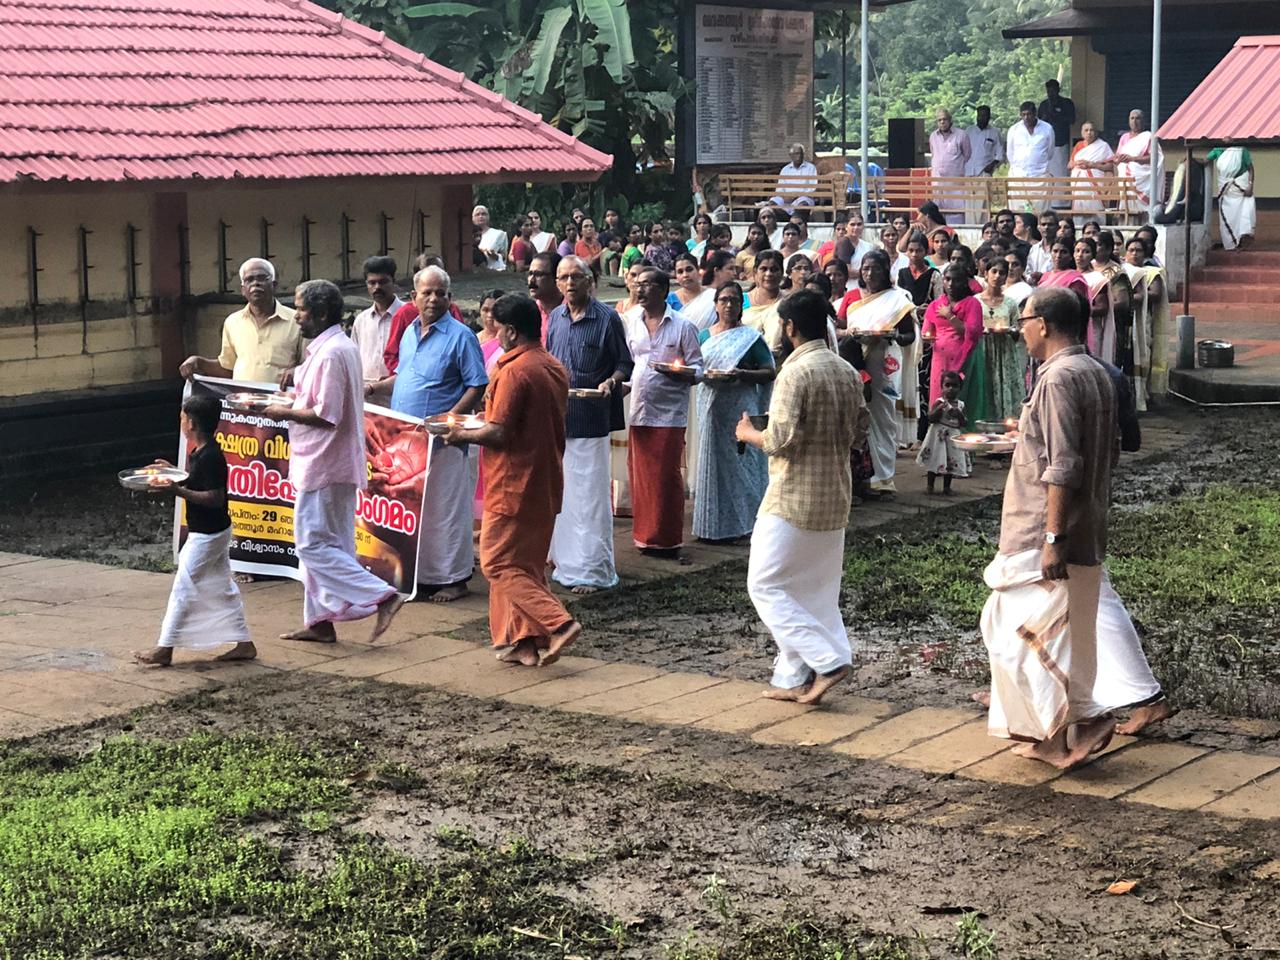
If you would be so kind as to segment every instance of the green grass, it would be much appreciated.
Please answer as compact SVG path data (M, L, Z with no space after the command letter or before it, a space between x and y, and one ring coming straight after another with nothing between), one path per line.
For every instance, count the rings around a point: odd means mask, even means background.
M575 952L609 957L618 945L618 925L546 891L548 884L568 880L575 867L540 853L518 840L496 849L483 847L465 834L442 837L443 854L428 864L412 860L336 824L356 798L344 779L361 759L358 752L321 755L301 751L284 740L201 735L173 743L143 743L120 737L83 759L23 753L0 760L0 956L7 960L55 960L88 956L281 960L300 957L390 960L413 956L498 959L558 957ZM302 844L323 831L326 851L319 866L305 872L253 825L269 821Z

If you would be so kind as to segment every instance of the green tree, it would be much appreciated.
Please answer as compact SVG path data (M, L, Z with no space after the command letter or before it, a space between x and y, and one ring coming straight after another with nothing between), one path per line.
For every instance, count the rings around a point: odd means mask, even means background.
M970 0L962 5L949 0L913 0L872 16L869 37L870 57L869 120L872 144L885 142L889 117L925 117L929 128L934 110L944 106L953 111L959 124L971 123L978 104L990 104L995 124L1004 129L1017 120L1017 105L1028 98L1038 102L1044 96L1043 81L1062 72L1064 93L1070 94L1070 60L1067 44L1057 39L1005 41L1002 29L1065 9L1069 0ZM831 140L838 135L840 118L839 79L840 21L837 14L823 14L819 22L818 66L825 78L816 85L818 127ZM857 21L850 17L847 41L850 61L847 111L850 141L857 143L859 119L859 41Z
M412 0L321 0L330 7L401 42L542 116L546 121L614 157L612 170L589 196L598 212L607 202L626 208L627 198L674 199L680 195L668 181L642 172L666 164L673 136L675 101L687 91L677 72L674 32L678 0L651 0L629 6L625 0L487 0L473 3L445 1L423 3ZM510 190L499 190L496 215L513 213L528 200L526 195L503 202ZM589 199L580 189L568 188L562 202L579 204ZM658 186L664 197L653 196Z

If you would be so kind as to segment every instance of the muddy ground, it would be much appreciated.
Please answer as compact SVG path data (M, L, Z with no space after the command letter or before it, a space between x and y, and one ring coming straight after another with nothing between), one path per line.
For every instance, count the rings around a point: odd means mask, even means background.
M1049 958L1212 958L1267 955L1256 948L1279 946L1280 834L1274 825L1226 821L1146 807L926 775L818 751L760 746L746 740L685 729L664 729L369 682L294 675L223 688L162 709L44 738L39 748L75 756L126 729L139 738L176 738L192 732L282 734L329 750L358 743L380 761L406 764L422 781L368 784L341 826L373 836L416 859L438 857L442 828L463 828L488 845L519 837L577 865L559 893L623 921L627 944L621 956L656 958L683 942L730 946L720 957L789 957L795 954L735 950L743 931L779 928L789 919L811 917L827 929L870 945L901 937L905 957L954 957L959 911L976 911L995 938L995 956ZM327 847L325 836L264 826L295 868L323 871ZM1121 878L1139 881L1127 896L1107 895L1106 886ZM713 874L722 882L719 898L705 895Z

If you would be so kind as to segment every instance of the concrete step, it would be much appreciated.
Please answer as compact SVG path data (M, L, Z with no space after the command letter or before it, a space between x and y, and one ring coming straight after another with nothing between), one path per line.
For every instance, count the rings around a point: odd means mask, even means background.
M1219 249L1209 251L1207 258L1208 266L1245 267L1262 267L1280 271L1280 250L1252 249L1244 251L1228 251Z
M1238 323L1247 325L1258 324L1280 324L1280 304L1269 304L1210 303L1196 300L1191 303L1191 314L1200 321L1207 322ZM1182 313L1181 300L1171 302L1171 312L1175 315Z
M1208 283L1193 287L1193 295L1198 302L1211 303L1232 303L1266 305L1276 303L1280 289L1275 284L1255 283Z
M1215 285L1238 284L1271 284L1280 290L1280 267L1272 268L1253 266L1219 266L1217 267L1193 267L1191 271L1192 283L1198 285L1204 283Z

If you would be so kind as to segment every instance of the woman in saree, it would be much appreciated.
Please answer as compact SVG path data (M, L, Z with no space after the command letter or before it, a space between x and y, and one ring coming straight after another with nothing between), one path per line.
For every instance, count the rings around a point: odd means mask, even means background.
M1094 260L1094 267L1107 280L1111 302L1115 333L1115 364L1120 367L1128 374L1132 369L1132 327L1133 305L1132 285L1122 263L1115 256L1116 233L1104 228L1096 237L1097 255Z
M1214 167L1218 190L1216 195L1219 207L1220 239L1224 249L1246 248L1252 244L1256 227L1256 202L1254 196L1254 168L1252 158L1248 149L1232 145L1232 139L1224 140L1225 146L1212 149L1206 158Z
M970 290L970 277L962 266L949 264L943 274L944 294L928 306L923 327L923 337L934 338L928 402L931 410L934 401L942 396L941 379L943 372L950 370L961 372L965 378L961 397L970 420L991 419L988 403L985 399L985 353L982 349L983 331L983 313L981 304Z
M747 305L742 317L743 324L753 328L762 334L770 350L776 358L782 350L781 326L777 311L778 304L782 296L781 285L784 267L782 254L778 250L766 249L755 257L754 286L747 298Z
M1026 263L1019 249L1015 248L1009 251L1004 257L1008 270L1007 282L1004 288L1004 295L1011 299L1019 306L1028 298L1035 289L1025 278Z
M1089 294L1088 285L1082 273L1076 268L1074 246L1074 240L1055 239L1051 249L1053 268L1041 276L1038 286L1063 286L1072 289L1088 300Z
M1073 209L1081 214L1102 213L1104 206L1097 187L1090 182L1114 172L1114 152L1108 143L1099 137L1095 124L1086 120L1081 127L1082 139L1078 142L1072 152L1069 165L1072 182Z
M1093 265L1097 255L1097 244L1091 237L1082 237L1075 243L1074 254L1076 269L1080 271L1088 287L1087 297L1090 309L1090 316L1085 339L1090 355L1113 365L1116 359L1115 342L1115 326L1109 279Z
M1148 263L1148 246L1142 239L1136 236L1127 243L1124 269L1133 287L1133 323L1132 327L1133 361L1131 377L1135 402L1139 411L1146 411L1148 398L1162 396L1168 391L1168 374L1166 348L1170 314L1163 268Z
M714 291L716 319L710 327L699 334L705 368L728 376L703 379L695 389L696 416L699 427L696 490L692 523L694 536L705 541L735 540L750 535L768 482L767 457L749 445L741 452L734 431L744 411L754 416L767 412L771 387L776 371L772 355L759 331L742 324L743 294L740 284L730 281Z
M749 276L754 274L757 255L770 249L770 242L764 225L756 221L748 226L745 246L736 255L736 262L743 275Z
M688 252L677 255L674 262L674 277L675 283L668 295L668 304L692 323L700 330L706 329L715 319L714 302L714 290L703 286L701 280L702 274L696 258Z
M701 281L703 288L714 291L724 284L736 279L736 272L733 254L725 250L712 250L702 258L702 268ZM714 292L712 302L714 306ZM714 322L714 310L712 319Z
M785 268L786 275L781 288L788 292L803 289L814 272L812 262L806 254L802 252L794 254L787 258Z
M690 253L700 260L704 255L712 225L711 217L706 212L699 212L694 216L692 224L693 236L684 241Z
M873 250L865 255L860 266L859 285L847 293L838 312L838 323L860 341L871 390L869 444L874 471L869 487L875 493L894 493L897 451L902 430L901 420L906 402L919 396L913 383L904 383L906 370L915 368L906 352L917 343L918 333L914 317L915 306L909 294L891 283L889 255L882 250ZM912 415L918 420L919 408L915 404Z
M943 295L942 274L926 260L927 241L923 234L916 232L910 236L906 249L907 265L896 274L897 286L910 296L915 306L915 318L918 330L923 322L928 305ZM919 411L927 406L926 390L930 379L932 343L920 337L915 344L915 391L910 399L904 394L904 409L900 427L899 447L906 450L922 440L927 427L919 416ZM904 379L910 379L910 372L904 374ZM913 419L909 414L912 409L916 413Z
M492 372L503 353L498 337L498 327L492 308L505 292L501 290L495 289L483 294L480 300L479 311L481 329L477 336L480 345L486 373L492 376ZM485 478L484 471L484 451L480 449L474 508L474 517L477 524L483 513L483 502Z
M1005 284L1010 274L1007 259L993 259L986 270L986 289L977 297L982 306L984 331L985 372L993 420L1018 419L1026 394L1025 381L1027 362L1027 354L1019 330L1020 302L1006 295Z
M838 308L848 290L848 285L850 277L848 265L843 261L837 258L833 258L824 265L823 272L830 282L832 289L830 300L834 310Z

